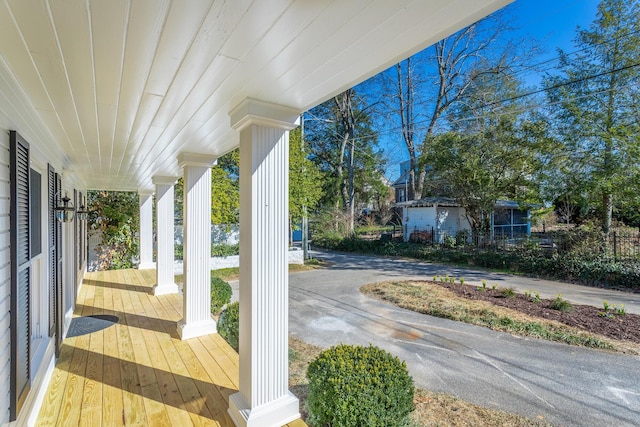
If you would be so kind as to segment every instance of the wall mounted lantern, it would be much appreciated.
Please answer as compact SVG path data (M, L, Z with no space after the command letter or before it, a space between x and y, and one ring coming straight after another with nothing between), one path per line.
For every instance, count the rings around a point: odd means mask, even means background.
M78 220L83 221L87 219L88 215L88 211L85 207L84 204L81 204L76 213L76 216Z
M71 222L74 218L75 213L75 209L72 202L70 198L66 194L62 199L63 205L60 205L55 208L55 213L56 217L60 222L65 223Z

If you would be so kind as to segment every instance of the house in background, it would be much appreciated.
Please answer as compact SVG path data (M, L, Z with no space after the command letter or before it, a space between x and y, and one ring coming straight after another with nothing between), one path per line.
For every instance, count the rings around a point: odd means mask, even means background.
M418 200L396 203L396 207L402 209L403 227L403 241L431 242L442 244L447 236L456 237L460 232L464 232L467 240L471 238L471 227L466 217L464 208L452 198L440 197L429 197ZM490 217L491 240L507 238L512 239L517 237L528 236L530 232L529 210L521 208L515 201L497 201L493 212L489 213Z
M364 191L365 198L362 200L357 200L356 205L356 215L369 215L378 213L379 211L389 207L389 206L393 201L393 191L391 183L384 175L380 176L380 181L384 189L381 193L373 193L370 185L365 186Z
M300 113L359 83L505 5L511 0L294 1L134 0L4 0L0 6L0 424L33 425L59 351L70 325L86 265L86 224L81 214L87 189L136 191L140 199L140 267L156 267L155 295L178 292L173 276L174 214L174 184L180 175L184 181L184 228L185 240L183 318L175 326L182 341L217 332L210 314L210 273L208 263L210 247L211 166L224 154L240 146L240 237L241 241L239 373L239 390L230 396L228 413L237 426L280 426L298 418L298 400L287 387L288 303L287 245L288 237L288 132L296 126ZM158 258L153 259L154 223ZM67 402L76 408L81 402Z
M448 183L441 180L427 183L424 188L429 191L429 196L418 200L413 200L409 185L410 159L400 163L400 176L392 185L395 190L396 201L394 208L402 220L404 242L413 241L443 243L446 236L454 237L460 232L464 232L468 241L471 237L471 227L466 215L465 210L453 196L451 187ZM490 217L490 239L501 238L512 238L530 234L530 210L522 209L517 202L511 201L498 200L493 211L489 213Z
M491 214L491 228L493 233L493 237L498 239L505 238L512 238L524 236L529 236L531 233L531 213L530 209L524 209L516 201L508 201L500 200L496 202L494 211Z
M391 185L394 190L396 203L405 202L413 199L413 195L410 192L410 185L409 187L410 177L409 175L410 171L410 160L407 160L400 163L400 175Z

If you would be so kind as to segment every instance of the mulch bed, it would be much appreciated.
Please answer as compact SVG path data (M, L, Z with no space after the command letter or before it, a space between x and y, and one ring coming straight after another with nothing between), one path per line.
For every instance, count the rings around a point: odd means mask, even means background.
M513 297L508 298L500 294L503 288L480 290L475 286L455 284L444 282L436 281L431 283L447 288L457 295L468 299L488 301L493 304L515 310L533 316L555 321L593 333L613 339L631 341L640 344L640 315L633 314L617 315L610 317L605 317L598 313L603 313L603 307L596 307L585 305L572 304L572 311L564 312L550 308L551 299L543 299L539 302L532 302L524 294L517 294Z

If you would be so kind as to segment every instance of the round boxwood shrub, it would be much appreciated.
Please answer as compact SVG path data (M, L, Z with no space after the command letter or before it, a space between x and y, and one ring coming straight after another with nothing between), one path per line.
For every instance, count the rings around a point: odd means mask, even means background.
M225 281L217 277L211 277L211 314L218 314L224 306L224 305L229 303L231 298L232 292L231 286Z
M239 302L233 302L227 306L225 310L223 310L218 319L217 328L218 332L229 344L232 347L238 352L239 348L239 344L238 340L239 336Z
M321 353L309 366L307 373L309 381L309 391L307 405L310 414L309 423L315 426L405 426L409 424L409 415L413 410L414 386L413 381L407 370L405 362L381 349L371 345L367 347L346 345L342 344L331 348Z

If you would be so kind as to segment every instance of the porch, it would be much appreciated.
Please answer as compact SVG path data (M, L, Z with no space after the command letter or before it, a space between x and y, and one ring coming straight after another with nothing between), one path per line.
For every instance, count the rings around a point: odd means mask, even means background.
M63 344L37 420L38 426L68 425L113 426L117 425L180 426L196 425L235 426L227 413L230 395L239 391L239 356L218 334L206 335L184 341L177 335L176 324L182 317L183 295L175 294L152 296L152 290L157 278L154 270L116 270L87 273L77 300L73 323ZM298 419L286 426L305 427L305 423ZM95 316L84 323L88 316Z

